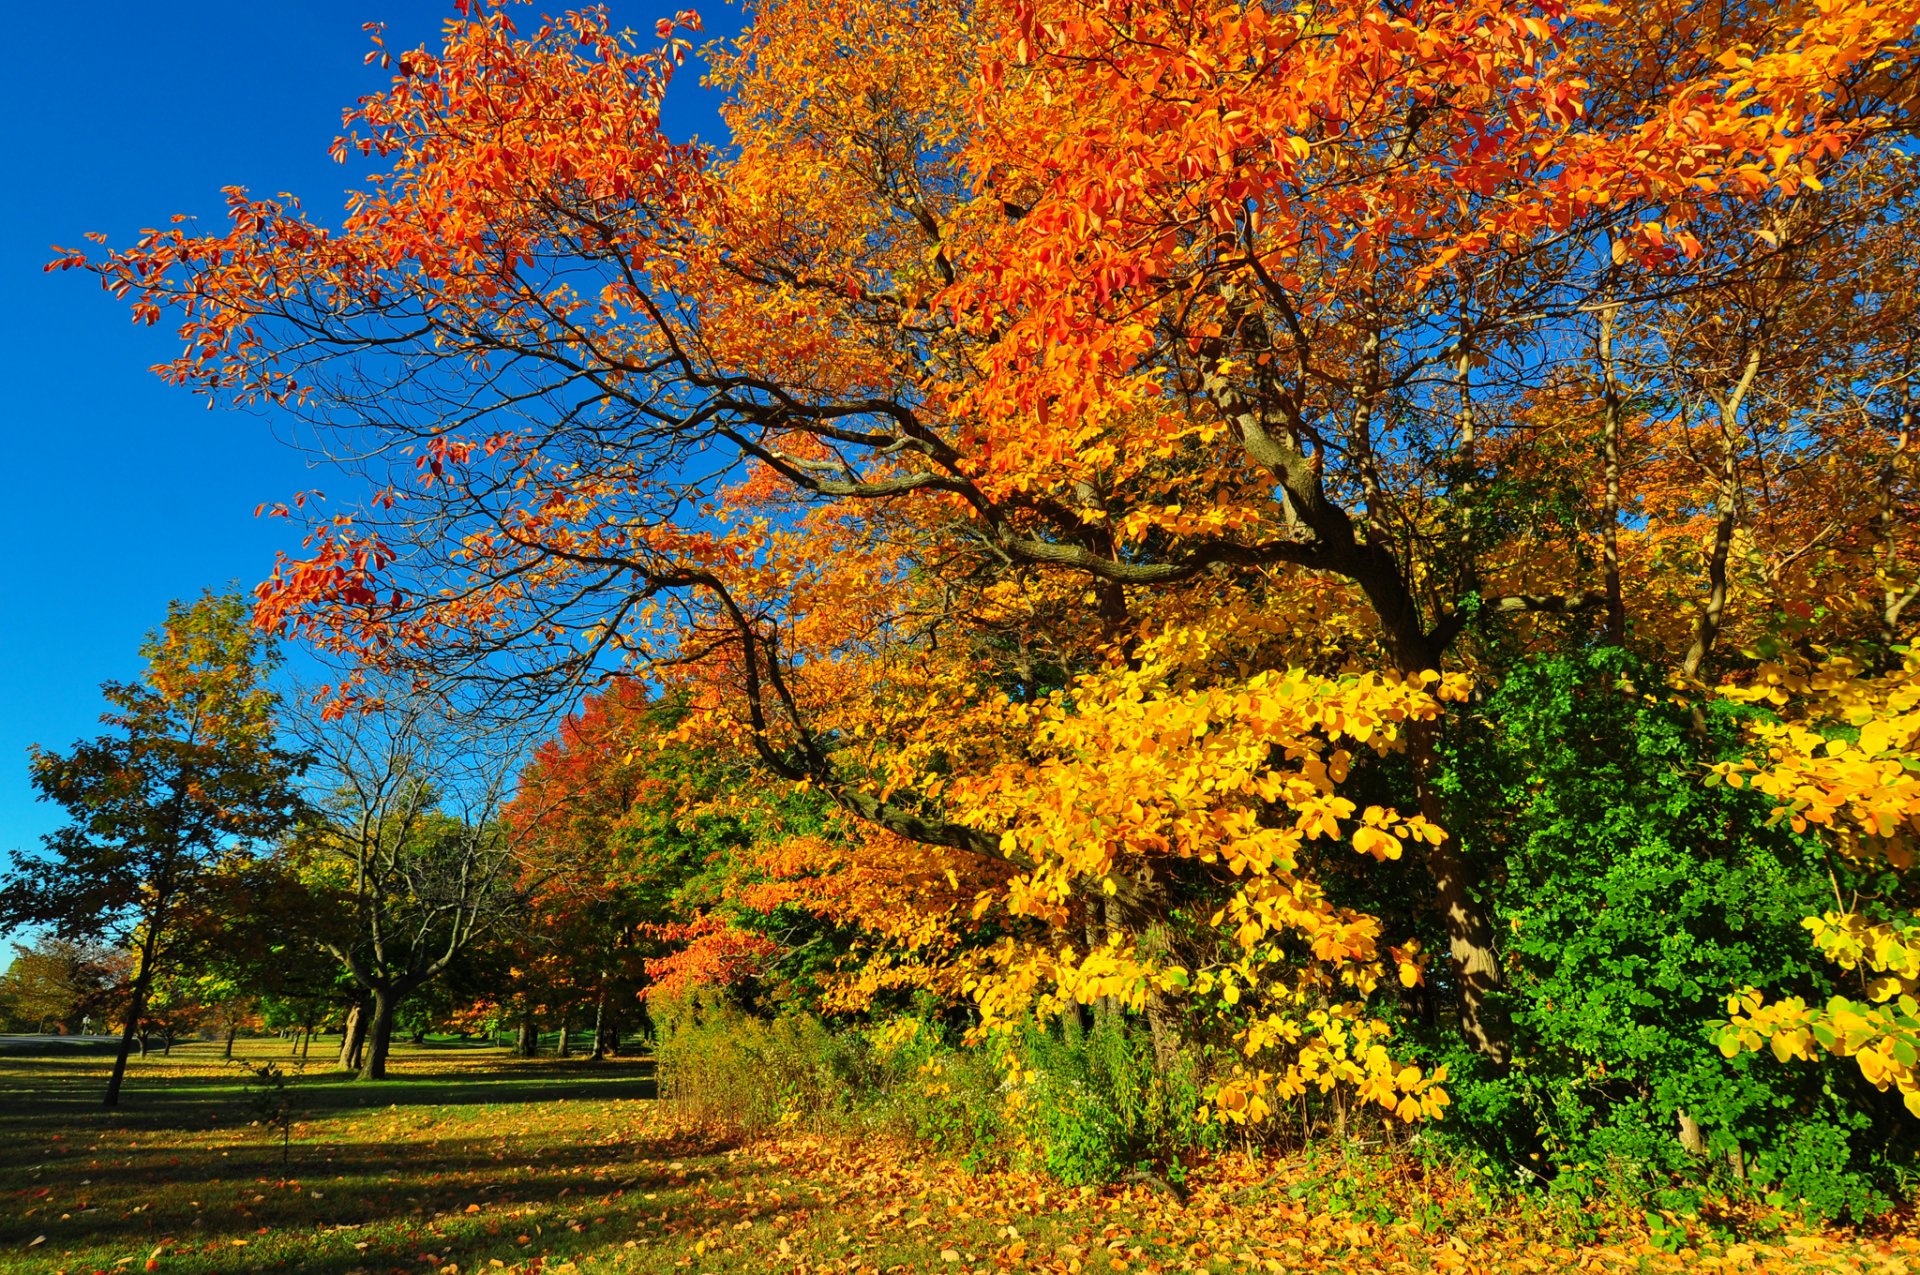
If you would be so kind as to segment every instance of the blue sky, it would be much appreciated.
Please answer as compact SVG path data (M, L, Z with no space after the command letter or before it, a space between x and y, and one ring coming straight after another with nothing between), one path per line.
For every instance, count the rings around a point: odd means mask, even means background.
M365 21L386 22L389 49L410 48L435 35L452 0L190 0L183 4L98 0L66 5L37 0L10 13L12 55L0 91L10 177L0 211L0 651L0 853L30 845L60 821L57 809L33 800L25 763L30 743L59 748L96 730L100 681L135 676L140 637L160 620L167 600L237 581L250 587L270 570L276 549L296 547L287 523L253 518L254 507L311 487L350 495L276 440L270 418L220 409L163 384L146 369L174 350L166 330L132 327L125 310L84 275L42 273L52 245L75 246L92 229L124 241L176 213L218 217L222 185L298 193L315 215L334 213L360 168L334 165L326 155L344 105L383 82L378 70L362 66ZM672 135L721 136L712 101L688 75L678 82L666 118ZM616 0L615 19L644 34L688 0ZM712 34L731 20L718 2L700 6ZM567 7L564 0L526 14Z

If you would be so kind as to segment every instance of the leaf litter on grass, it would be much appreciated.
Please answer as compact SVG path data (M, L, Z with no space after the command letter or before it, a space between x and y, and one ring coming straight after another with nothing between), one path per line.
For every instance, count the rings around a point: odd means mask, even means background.
M1219 1156L1189 1173L1184 1201L1148 1181L1095 1190L1010 1171L972 1173L904 1142L789 1131L740 1145L723 1132L684 1123L649 1098L619 1095L640 1068L527 1064L489 1054L401 1053L397 1080L373 1087L316 1080L284 1169L275 1130L246 1124L243 1097L210 1053L189 1048L137 1068L127 1111L112 1117L59 1100L75 1073L11 1062L0 1068L0 1097L40 1092L43 1102L0 1106L0 1137L25 1152L0 1169L0 1273L55 1275L147 1269L221 1275L283 1270L321 1275L769 1271L829 1275L1027 1271L1079 1275L1257 1272L1421 1273L1762 1271L1896 1273L1920 1265L1910 1221L1870 1234L1831 1231L1749 1240L1695 1219L1675 1219L1655 1237L1644 1224L1625 1220L1583 1242L1549 1209L1489 1204L1456 1178L1377 1158ZM501 1082L513 1082L515 1101L488 1101Z

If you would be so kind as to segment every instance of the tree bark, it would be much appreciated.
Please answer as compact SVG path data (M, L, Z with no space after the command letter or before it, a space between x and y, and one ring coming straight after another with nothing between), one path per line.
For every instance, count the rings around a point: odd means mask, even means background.
M522 1018L518 1029L514 1052L515 1056L523 1058L534 1058L537 1053L537 1035L532 1017L529 1015Z
M237 1030L237 1024L230 1019L225 1032L223 1058L230 1061L233 1056L233 1048Z
M1702 1128L1694 1117L1685 1110L1676 1111L1678 1130L1678 1139L1685 1150L1691 1155L1704 1155L1707 1150L1706 1139Z
M1511 1062L1511 1022L1499 996L1503 981L1490 914L1478 896L1479 883L1471 863L1452 836L1427 852L1427 863L1448 936L1450 964L1458 987L1458 1019L1468 1044L1498 1068L1505 1069ZM1409 731L1409 748L1414 766L1418 799L1422 815L1439 828L1447 827L1446 812L1436 784L1438 723L1416 723Z
M387 1057L390 1048L394 1014L398 1007L400 997L394 989L376 988L372 994L372 1006L358 1078L364 1081L379 1080L385 1078Z
M606 1012L606 991L603 984L596 997L593 1028L591 1061L602 1061L607 1055L606 1040L607 1017Z
M1613 343L1618 306L1611 306L1601 311L1598 341L1598 354L1601 367L1604 413L1602 435L1602 451L1604 491L1601 532L1608 641L1615 646L1624 646L1626 619L1621 580L1618 541L1621 476L1620 441L1625 412L1613 351Z
M559 1029L556 1056L562 1058L570 1057L570 1013L562 1016Z
M365 997L351 1007L343 1028L343 1037L337 1064L339 1071L359 1071L364 1051L364 1043L369 1021L370 1003Z
M117 1106L131 1049L137 1036L143 1058L145 1054L145 1035L141 1025L146 1001L152 978L158 926L150 923L141 948L139 963L121 1040L102 1105L111 1108Z

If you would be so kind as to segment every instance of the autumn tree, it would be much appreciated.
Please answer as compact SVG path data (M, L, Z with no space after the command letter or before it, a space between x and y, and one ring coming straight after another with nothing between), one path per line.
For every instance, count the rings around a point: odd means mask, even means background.
M819 899L779 878L767 849L817 822L817 801L765 786L738 753L684 737L690 706L627 678L587 698L531 756L508 818L523 824L521 860L529 889L527 925L516 935L514 992L530 1015L544 1009L565 1028L578 1007L591 1009L594 1057L602 1055L621 1019L640 1011L639 1001L704 983L731 987L758 978L770 983L804 954L829 959L835 952L814 913L785 909L795 898Z
M514 936L511 993L522 1028L522 1049L530 1046L533 1027L542 1018L559 1022L562 1052L570 1051L570 1033L584 1009L592 1022L591 1057L603 1057L621 1019L638 998L644 947L640 927L658 920L664 891L647 885L671 874L623 836L623 825L638 802L657 749L646 721L650 703L638 683L618 682L564 718L556 735L539 744L520 776L516 798L505 817L522 828L521 874L528 887L528 924Z
M110 733L78 744L64 754L35 749L32 778L41 796L64 807L72 822L47 837L41 854L18 854L0 892L0 915L10 925L41 924L63 937L109 936L136 951L121 1043L105 1096L106 1106L116 1106L126 1066L156 976L169 959L176 916L219 864L231 856L252 854L291 825L300 807L294 784L302 759L279 744L275 734L276 695L267 680L278 659L271 641L252 627L249 610L239 597L208 594L190 603L172 602L165 622L141 647L146 666L140 682L103 684Z
M128 964L124 953L100 943L46 936L30 944L13 943L13 956L5 972L0 974L0 1009L11 1029L43 1033L54 1028L65 1034L79 1034L90 1022L105 1025L114 1017L127 984Z
M570 696L609 667L639 666L686 696L702 737L831 802L857 832L795 845L822 911L882 896L889 955L937 952L989 1021L1096 999L1154 1017L1181 997L1212 998L1251 1064L1217 1091L1229 1118L1254 1119L1306 1083L1341 1085L1411 1120L1445 1105L1438 1073L1399 1063L1378 1006L1392 984L1426 985L1493 1069L1511 1062L1498 919L1487 901L1502 849L1450 833L1441 758L1473 682L1544 646L1624 641L1693 688L1744 659L1729 640L1831 612L1884 646L1910 631L1912 466L1904 412L1907 291L1900 288L1915 5L1760 3L1666 14L1510 0L1243 6L1057 0L819 7L775 0L713 61L732 141L714 152L663 137L658 107L698 20L683 13L642 50L591 11L517 30L504 7L472 8L353 111L336 153L376 164L337 227L233 190L226 231L155 230L120 252L67 255L185 342L164 376L212 395L275 403L346 439L376 489L364 511L314 519L309 547L262 589L262 617L365 659L507 704ZM1448 958L1429 967L1370 911L1333 898L1327 845L1374 864L1417 863ZM1397 769L1406 782L1374 802L1344 790ZM1234 1007L1256 985L1272 993L1254 1020Z

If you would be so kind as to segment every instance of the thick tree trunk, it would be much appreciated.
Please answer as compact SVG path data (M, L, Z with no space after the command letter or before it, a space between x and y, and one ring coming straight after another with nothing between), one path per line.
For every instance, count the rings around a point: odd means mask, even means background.
M519 1026L514 1051L515 1056L523 1058L536 1057L538 1044L537 1033L531 1015L523 1018Z
M138 967L120 1043L104 1097L104 1105L110 1108L117 1106L131 1049L137 1036L143 1058L145 1054L145 1035L141 1024L153 974L154 955L158 928L157 924L149 924L141 949Z
M1309 456L1290 432L1292 423L1273 394L1263 405L1240 394L1226 376L1209 377L1202 386L1226 421L1236 427L1248 457L1279 481L1300 520L1311 532L1321 558L1314 565L1355 582L1366 596L1397 671L1405 675L1438 669L1456 627L1450 622L1429 633L1418 600L1388 539L1364 520L1360 524L1328 495L1321 481L1319 456ZM1477 895L1469 863L1450 842L1427 855L1437 903L1447 928L1452 969L1460 990L1460 1021L1467 1040L1499 1067L1507 1066L1511 1055L1510 1030L1494 994L1502 983L1490 914ZM1445 803L1436 784L1438 724L1430 723L1409 732L1421 814L1444 829ZM1379 389L1371 380L1360 397L1369 405ZM1243 313L1248 322L1261 322L1251 308Z
M556 1055L561 1058L570 1057L570 1013L563 1015L560 1024Z
M1469 1045L1502 1070L1511 1063L1511 1022L1498 998L1504 979L1494 941L1494 929L1488 909L1477 896L1479 887L1473 868L1452 836L1427 852L1427 863L1448 936L1450 964L1459 995L1458 1014L1461 1030ZM1414 765L1418 798L1422 816L1443 829L1447 826L1446 812L1436 783L1438 724L1421 722L1409 730L1409 747Z
M390 1048L394 1015L398 1007L400 996L392 989L376 988L372 995L372 1007L366 1033L364 1053L358 1075L360 1080L367 1081L379 1080L385 1078L387 1057Z
M337 1063L338 1069L344 1071L357 1072L360 1068L364 1052L364 1044L369 1022L370 1001L364 998L350 1008L343 1030L343 1037Z

